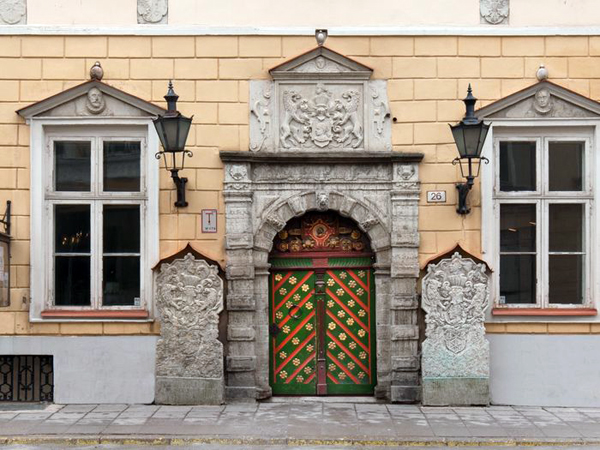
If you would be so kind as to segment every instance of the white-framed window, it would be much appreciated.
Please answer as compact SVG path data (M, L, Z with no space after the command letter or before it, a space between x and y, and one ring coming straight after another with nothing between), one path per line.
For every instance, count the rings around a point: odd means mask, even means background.
M74 319L124 319L143 320L150 317L152 305L152 266L156 261L158 250L158 164L153 156L159 144L150 123L122 125L115 120L101 125L77 124L32 123L32 301L31 320Z
M594 199L597 173L594 152L594 128L583 126L554 126L493 127L493 141L487 148L493 152L490 165L483 174L488 178L483 189L489 191L487 220L483 219L483 227L487 227L483 241L494 262L495 272L494 283L496 308L578 309L593 307L593 293L597 280L593 279L594 253Z

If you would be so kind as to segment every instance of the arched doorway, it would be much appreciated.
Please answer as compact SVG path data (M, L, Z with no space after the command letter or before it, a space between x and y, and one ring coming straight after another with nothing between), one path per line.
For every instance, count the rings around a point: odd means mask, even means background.
M271 267L269 279L270 384L274 395L315 395L372 394L377 381L376 357L375 286L373 272L374 255L368 238L351 219L345 218L332 211L307 213L301 217L291 219L275 238L269 261Z

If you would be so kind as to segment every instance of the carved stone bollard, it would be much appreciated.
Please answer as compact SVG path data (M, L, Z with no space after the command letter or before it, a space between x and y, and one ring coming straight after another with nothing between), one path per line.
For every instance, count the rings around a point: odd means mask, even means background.
M422 347L423 404L435 406L448 405L487 405L489 401L489 344L485 337L484 312L489 302L489 279L485 264L478 263L455 252L452 257L428 266L427 273L422 282L422 307L426 313L426 337Z
M223 309L223 282L218 273L218 268L209 264L203 260L198 260L189 252L184 258L163 264L157 277L157 292L156 303L160 315L161 333L157 345L155 402L159 404L221 404L224 400L223 346L218 337L219 314Z

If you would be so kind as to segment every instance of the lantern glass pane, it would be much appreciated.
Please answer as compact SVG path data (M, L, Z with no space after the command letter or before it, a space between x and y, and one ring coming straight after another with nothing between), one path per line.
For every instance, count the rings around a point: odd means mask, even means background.
M170 152L180 151L180 148L178 146L178 133L179 121L175 118L163 118L163 125L165 137L166 144L165 151Z
M454 140L456 144L459 155L462 158L466 156L466 153L464 139L464 131L461 123L458 125L451 128Z
M192 119L184 117L179 117L179 135L178 150L184 150L191 125Z
M479 125L475 125L473 126L465 126L464 132L465 146L465 156L470 157L479 157L481 149L479 145L481 126Z

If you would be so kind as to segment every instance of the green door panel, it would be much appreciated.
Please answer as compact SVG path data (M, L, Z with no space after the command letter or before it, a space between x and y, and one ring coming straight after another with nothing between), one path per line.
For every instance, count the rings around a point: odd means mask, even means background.
M271 356L270 373L271 384L274 394L316 395L316 312L314 300L314 291L315 275L313 271L305 270L288 271L279 270L271 274L270 281L270 312L271 328L270 351Z
M327 394L371 394L376 383L376 368L374 364L375 346L375 326L372 300L373 286L371 269L354 269L353 268L327 270L324 278L327 296L325 324L325 337L327 368Z

